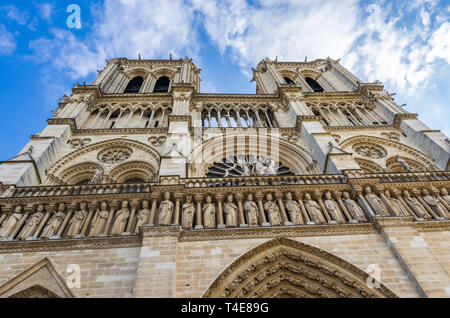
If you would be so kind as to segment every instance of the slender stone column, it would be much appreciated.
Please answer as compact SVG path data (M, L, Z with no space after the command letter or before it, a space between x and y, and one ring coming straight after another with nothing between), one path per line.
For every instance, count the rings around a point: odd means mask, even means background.
M131 208L132 206L130 217L128 221L128 223L126 229L126 233L127 233L131 234L135 216L137 210L139 205L139 201L134 200L132 201L131 202Z
M63 222L57 232L56 236L60 238L62 235L66 226L77 207L76 204L67 204L67 209L68 211L63 221Z
M196 217L196 222L195 229L203 229L202 216L202 204L204 196L200 194L199 194L195 196L196 204L197 202Z
M321 193L318 191L313 192L314 196L318 202L321 209L326 219L329 224L337 223L336 221L332 220L323 202L322 197L322 193Z
M56 210L53 205L53 211L52 208L50 205L47 205L46 210L46 212L37 229L31 236L31 237L36 238L38 238L43 228L47 222L52 212L55 213L56 211Z
M355 196L354 194L355 199L357 198L356 202L362 207L362 209L371 222L375 216L375 214L370 206L362 194L362 189L358 187L353 189Z
M119 208L120 204L120 201L118 200L114 200L114 201L110 203L110 210L105 228L102 234L98 235L101 236L107 236L109 233L109 229L115 213Z
M175 209L173 221L172 225L180 225L180 204L182 197L182 193L176 193L174 194L175 202Z
M392 191L394 198L395 198L399 200L403 205L409 214L409 215L415 217L413 218L417 218L417 217L414 212L413 212L409 206L403 199L401 195L401 191L393 189L395 190Z
M378 192L380 196L382 201L383 201L387 208L389 213L392 215L390 216L397 216L394 211L391 205L391 204L383 192L384 191L378 190Z
M217 202L218 208L218 228L224 228L226 227L224 223L223 207L222 204L224 196L223 194L216 194L215 197Z
M271 226L271 224L267 222L263 205L262 201L264 197L264 194L260 193L256 193L255 196L255 197L257 200L257 202L259 210L259 214L260 222L261 226Z
M303 202L303 194L298 192L299 193L296 193L298 203L299 203L301 211L306 222L306 224L314 224L314 222L312 222L306 209Z
M354 220L352 216L351 216L342 200L342 192L338 191L333 191L332 194L336 201L337 201L340 208L345 217L349 223L357 223L357 220Z
M82 237L86 236L86 233L91 220L98 207L98 201L88 202L88 207L89 211L86 219L84 223L80 234Z
M293 225L293 223L289 221L289 220L286 213L283 201L283 194L280 192L276 192L275 195L278 205L280 209L281 215L284 225Z
M243 199L243 195L241 194L237 194L236 197L236 199L238 203L239 221L240 225L238 226L243 227L248 227L248 225L246 223L244 214L242 201Z
M160 193L153 193L151 196L152 201L152 205L150 214L149 219L149 225L154 226L155 213L156 213L157 202L160 196Z

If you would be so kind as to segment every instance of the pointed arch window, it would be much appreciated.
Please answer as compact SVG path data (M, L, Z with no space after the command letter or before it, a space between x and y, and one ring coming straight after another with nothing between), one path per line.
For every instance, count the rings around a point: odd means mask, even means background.
M161 76L157 81L154 88L153 92L167 92L169 91L170 79L166 76Z
M143 78L140 76L136 76L138 77L134 77L128 84L124 92L125 93L139 93L141 87L143 83Z
M285 80L287 84L292 85L296 83L288 77L284 77L284 81Z
M314 92L324 92L324 90L320 85L318 82L313 79L309 77L306 77L305 80Z

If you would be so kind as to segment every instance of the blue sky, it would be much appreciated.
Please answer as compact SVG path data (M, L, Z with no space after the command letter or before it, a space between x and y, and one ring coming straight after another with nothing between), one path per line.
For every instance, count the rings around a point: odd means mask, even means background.
M30 136L42 130L60 98L65 94L69 95L74 82L91 82L108 58L117 57L137 58L139 52L143 58L192 57L197 65L202 68L201 92L255 93L255 84L251 82L251 69L263 58L295 61L331 57L337 59L364 82L379 80L385 84L387 90L397 94L395 98L399 104L406 104L407 111L419 113L421 119L433 129L439 129L450 137L450 0L369 1L347 0L282 0L236 1L214 0L171 0L163 1L143 0L65 1L1 0L0 5L0 116L0 160L5 160L17 154L27 142ZM70 29L66 22L69 15L66 11L68 4L78 4L81 10L81 29Z

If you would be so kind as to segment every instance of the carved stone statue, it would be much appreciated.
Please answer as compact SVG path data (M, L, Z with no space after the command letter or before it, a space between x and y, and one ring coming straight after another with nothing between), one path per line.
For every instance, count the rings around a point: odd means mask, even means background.
M122 203L122 207L121 209L117 211L113 225L111 231L111 235L120 235L124 232L126 225L128 219L130 215L130 212L128 206L128 201L123 201Z
M101 167L97 167L95 170L95 172L91 180L90 181L91 184L102 184L103 182L104 176L103 169Z
M23 240L29 237L32 237L34 233L37 229L40 223L44 216L44 206L45 205L42 204L38 205L37 212L36 212L29 217L25 225L17 237L17 239L22 240Z
M205 205L203 207L203 218L204 228L215 228L215 217L216 209L214 203L212 203L212 199L211 196L207 196Z
M299 203L293 200L292 195L289 191L286 195L286 210L288 211L289 217L292 223L295 224L301 224L301 211Z
M238 209L237 205L233 203L233 197L234 196L230 195L228 196L228 200L224 205L224 212L226 220L226 226L229 227L237 227L238 225Z
M410 196L410 193L406 190L403 191L404 196L404 200L409 206L416 214L419 218L427 219L431 219L431 217L427 212L423 206L418 202L416 198Z
M337 202L334 201L330 192L326 192L325 196L324 205L332 219L339 223L346 223L346 221L340 212L340 209L337 203Z
M82 202L81 204L80 202L80 210L76 212L69 222L69 229L67 235L67 237L74 237L79 234L82 228L85 219L87 215L86 203Z
M405 160L403 160L398 154L396 157L396 161L401 165L405 172L411 172L411 171L408 164L407 164Z
M238 163L242 170L242 175L245 176L250 176L250 168L248 167L248 163L244 160L240 158L237 159Z
M186 201L182 206L182 227L185 228L192 228L193 226L193 222L195 211L195 207L193 201L192 203L192 198L191 194L186 196Z
M47 224L44 228L41 235L42 238L49 238L57 234L58 231L60 226L64 220L65 216L66 216L65 211L65 205L66 204L62 203L58 206L58 211L52 216Z
M269 160L269 164L266 168L265 171L265 175L269 176L272 175L276 175L277 173L276 168L276 164L274 160L272 159Z
M170 225L172 217L174 206L173 202L170 201L170 194L171 193L167 192L164 195L164 199L161 203L159 207L158 224L161 225Z
M248 194L247 200L244 205L244 209L246 214L247 220L249 226L257 226L258 224L258 209L257 204L253 201L253 197L252 194Z
M387 208L380 198L376 195L372 193L372 189L369 187L365 187L365 191L366 193L365 197L368 203L376 215L383 216L390 216L389 212L388 212Z
M401 201L395 198L392 198L389 191L387 190L385 190L385 195L396 216L408 216L409 214L405 207L403 205Z
M264 176L265 174L265 167L263 163L261 158L259 156L255 165L255 171L257 176Z
M105 225L106 225L109 214L109 212L107 209L107 204L104 200L100 205L100 210L92 222L90 227L89 236L92 237L98 236L98 235L103 233Z
M422 189L422 197L423 199L428 205L437 215L445 218L449 218L450 216L445 206L435 197L430 195L427 189Z
M269 192L266 197L266 202L264 205L264 209L267 213L268 215L269 221L273 226L277 225L281 225L281 220L280 213L278 205L274 202L273 201L272 196Z
M326 221L319 206L317 202L313 200L312 199L309 193L305 193L305 199L304 203L305 207L309 214L312 221L316 224L322 224L326 223Z
M343 198L344 198L343 202L346 207L348 211L352 216L352 217L360 222L365 222L368 220L367 219L364 213L361 208L355 201L350 198L350 194L347 192L343 192Z
M448 195L448 192L446 188L442 188L440 191L441 195L441 197L447 204L448 205L450 206L450 195Z
M149 202L146 200L145 199L142 203L142 208L139 212L137 216L137 222L136 226L135 233L138 233L139 229L139 227L143 226L143 225L148 223L149 216L151 211L150 212L149 206Z
M3 223L0 229L0 238L7 238L16 225L20 220L23 214L22 213L22 205L17 205L13 213L11 213Z

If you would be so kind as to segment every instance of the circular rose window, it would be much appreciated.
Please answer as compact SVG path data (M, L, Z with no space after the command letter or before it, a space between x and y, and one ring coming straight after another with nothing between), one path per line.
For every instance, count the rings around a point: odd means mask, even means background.
M130 148L124 147L115 147L113 148L109 148L105 149L100 152L99 151L98 157L97 157L100 162L111 165L112 164L116 164L124 161L131 157L132 151Z
M383 147L373 144L358 144L354 146L353 145L353 150L358 154L364 157L370 158L373 159L379 159L383 158L387 156L387 152Z

